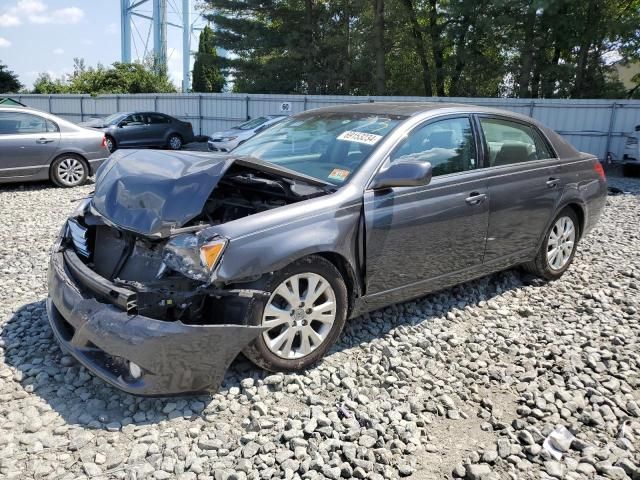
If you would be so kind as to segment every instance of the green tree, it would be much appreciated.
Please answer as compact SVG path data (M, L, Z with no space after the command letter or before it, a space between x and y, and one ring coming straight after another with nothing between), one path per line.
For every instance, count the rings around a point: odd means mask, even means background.
M34 83L34 87L31 93L40 94L56 94L69 93L68 88L66 84L63 79L55 79L48 73L40 73L36 79Z
M43 93L47 94L64 93L100 95L98 94L155 93L172 93L176 91L175 87L171 82L165 72L154 68L151 61L143 63L125 63L115 62L110 68L99 64L95 67L86 67L82 59L74 59L74 72L65 78L59 79L53 79L46 73L40 74L34 85L33 93Z
M208 93L221 92L225 85L225 79L220 69L220 64L216 49L214 32L207 24L204 28L199 37L199 47L195 57L194 65L192 75L192 91Z
M19 82L18 77L13 71L9 70L7 66L1 63L0 64L0 93L13 93L18 92L22 88L22 84Z
M609 59L613 53L630 60L640 58L640 0L352 0L206 0L208 16L218 27L216 34L217 44L234 55L220 63L225 72L234 77L234 91L251 93L368 94L463 96L506 96L540 98L614 98L624 94L612 71Z

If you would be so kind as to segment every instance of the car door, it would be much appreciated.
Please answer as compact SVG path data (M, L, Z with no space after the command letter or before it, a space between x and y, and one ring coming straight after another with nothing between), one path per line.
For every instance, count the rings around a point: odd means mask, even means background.
M115 132L118 145L122 147L143 146L149 145L150 143L148 139L148 127L144 115L140 113L135 113L128 116L121 120Z
M162 146L166 143L166 140L170 126L170 119L162 114L156 113L148 113L146 116L148 128L148 138L153 145Z
M563 188L563 172L550 145L536 127L528 123L505 117L478 115L480 129L483 134L488 161L487 165L490 215L485 257L485 262L503 262L507 265L527 256L535 249L554 212Z
M366 288L367 296L390 293L394 301L415 296L436 286L450 283L450 274L466 271L481 265L488 222L487 184L478 161L479 146L471 118L465 115L432 120L416 128L391 153L385 164L408 159L429 161L433 168L433 176L429 185L416 187L399 187L376 191L369 189L364 193L364 206L366 241L365 248Z
M57 125L53 122L35 114L11 111L2 111L0 115L0 176L4 177L25 176L33 175L44 168L48 168L58 149L60 138L60 133Z

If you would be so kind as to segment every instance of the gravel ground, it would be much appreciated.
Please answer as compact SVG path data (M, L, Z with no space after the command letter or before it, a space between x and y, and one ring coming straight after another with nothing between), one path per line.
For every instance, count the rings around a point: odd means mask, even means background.
M50 332L44 307L48 250L73 201L92 190L92 185L65 191L45 184L0 187L0 411L0 478L165 478L232 480L283 478L426 479L460 477L472 479L525 478L640 478L640 315L640 256L640 179L610 179L610 183L631 192L610 197L600 225L581 242L574 265L562 279L545 285L511 270L352 320L329 356L317 367L298 375L268 375L239 358L233 364L219 393L212 396L146 399L126 395L100 381L59 350Z

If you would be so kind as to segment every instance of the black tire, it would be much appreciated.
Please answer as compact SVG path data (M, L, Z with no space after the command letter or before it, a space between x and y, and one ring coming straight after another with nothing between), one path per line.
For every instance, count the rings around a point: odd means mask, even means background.
M169 136L167 140L167 148L171 149L172 150L181 150L183 145L183 141L182 137L178 134L173 133Z
M580 225L579 220L574 210L570 207L566 207L556 215L545 235L544 240L534 260L523 265L524 270L530 273L549 281L559 279L572 264L580 237ZM552 268L547 257L549 242L551 234L556 227L556 223L563 217L567 217L572 221L575 231L575 237L572 249L567 261L562 267L556 269Z
M63 154L55 159L51 166L50 173L50 177L54 184L60 187L66 188L70 188L82 185L86 182L89 174L89 168L85 159L78 155L74 154Z
M110 153L112 153L117 150L117 144L116 139L108 135L105 138L107 149L108 149Z
M640 166L628 163L623 165L622 169L622 173L624 177L633 177L637 176L640 172Z
M320 256L313 255L298 260L261 281L261 288L273 294L279 285L293 275L308 273L319 275L327 281L333 290L336 302L336 313L334 322L323 341L313 350L308 355L293 359L286 359L273 353L268 347L262 334L243 350L244 355L259 367L269 371L276 371L289 372L302 370L311 366L323 357L339 336L346 322L348 306L348 294L346 285L339 271L332 263ZM268 301L251 303L248 310L249 325L261 325L264 311Z

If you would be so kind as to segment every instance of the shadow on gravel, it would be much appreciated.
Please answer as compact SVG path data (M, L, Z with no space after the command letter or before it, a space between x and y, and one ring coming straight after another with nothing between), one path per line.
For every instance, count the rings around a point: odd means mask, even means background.
M40 397L69 424L79 424L89 428L116 430L127 424L149 424L173 418L197 418L213 398L209 395L162 398L146 398L133 396L117 390L90 373L71 357L64 354L55 340L48 323L44 300L21 306L1 327L0 336L6 364L15 367L13 398L18 399L34 394ZM523 280L518 273L507 271L470 282L408 302L394 305L348 321L339 341L328 354L328 358L336 352L363 345L382 337L397 327L423 325L432 320L476 305L506 291L523 286ZM269 374L256 367L241 355L231 364L220 391L239 386L241 381L248 378L259 379ZM4 378L8 385L13 381L9 378Z

